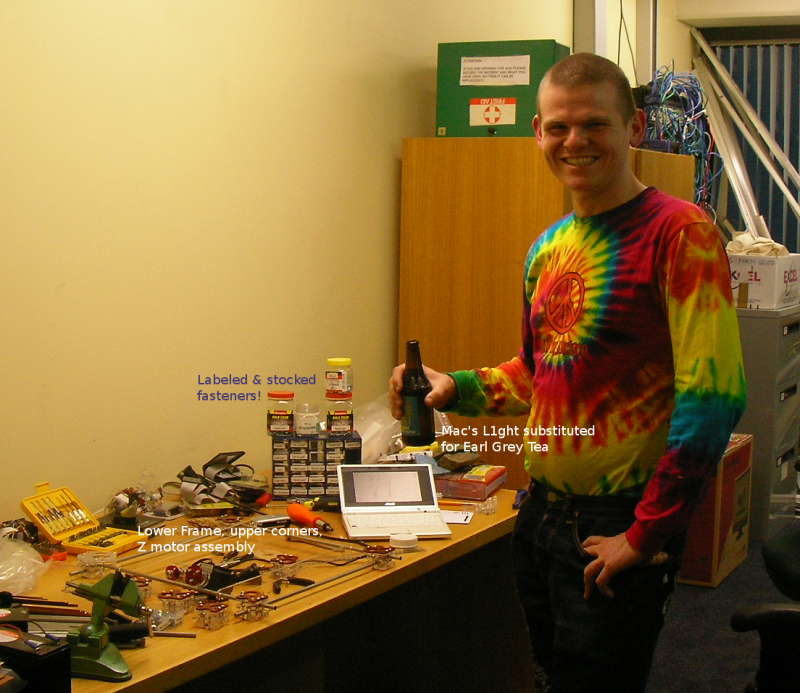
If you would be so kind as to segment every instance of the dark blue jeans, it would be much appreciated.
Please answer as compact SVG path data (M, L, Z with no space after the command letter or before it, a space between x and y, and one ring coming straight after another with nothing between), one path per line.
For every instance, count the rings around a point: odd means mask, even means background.
M520 599L526 615L540 688L558 693L642 693L645 688L654 649L674 583L679 553L675 544L667 549L671 558L662 564L637 566L617 574L610 583L615 598L604 597L595 586L589 599L583 599L583 569L593 559L581 547L581 542L591 535L612 536L627 530L632 523L637 498L568 496L558 495L539 486L532 486L530 495L520 510L513 538L514 568ZM549 681L549 689L541 682Z

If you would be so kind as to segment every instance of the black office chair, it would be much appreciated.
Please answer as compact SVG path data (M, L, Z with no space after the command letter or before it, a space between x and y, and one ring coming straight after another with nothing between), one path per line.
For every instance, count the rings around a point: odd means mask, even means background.
M800 650L800 604L788 603L769 603L738 609L731 618L731 627L739 632L758 630L761 641L759 669L755 682L744 689L749 693L797 693L800 689L800 668L797 663ZM761 549L768 574L777 588L790 599L800 602L800 519L795 521L766 541Z

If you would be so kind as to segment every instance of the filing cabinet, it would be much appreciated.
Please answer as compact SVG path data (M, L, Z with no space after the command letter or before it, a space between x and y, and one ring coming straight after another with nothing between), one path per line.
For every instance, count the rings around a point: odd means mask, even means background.
M800 339L800 305L777 310L738 310L748 392L747 408L736 430L743 433L751 433L754 438L752 465L751 520L751 539L763 540L793 519L796 504L797 476L795 466L800 454Z

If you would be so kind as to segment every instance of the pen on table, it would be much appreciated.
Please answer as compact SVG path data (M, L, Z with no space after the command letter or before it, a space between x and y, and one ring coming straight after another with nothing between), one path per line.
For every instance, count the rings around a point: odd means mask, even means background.
M469 501L454 500L448 499L441 499L437 502L440 506L453 507L460 507L464 506L475 507L479 504Z

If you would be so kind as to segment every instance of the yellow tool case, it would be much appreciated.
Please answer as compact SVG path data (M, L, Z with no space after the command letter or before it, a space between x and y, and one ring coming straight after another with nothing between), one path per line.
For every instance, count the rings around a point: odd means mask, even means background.
M74 554L90 551L113 552L120 553L132 548L147 538L134 531L101 526L94 514L66 487L51 489L49 483L44 482L35 485L37 493L24 499L21 504L23 509L37 526L52 543L60 543L69 552Z

